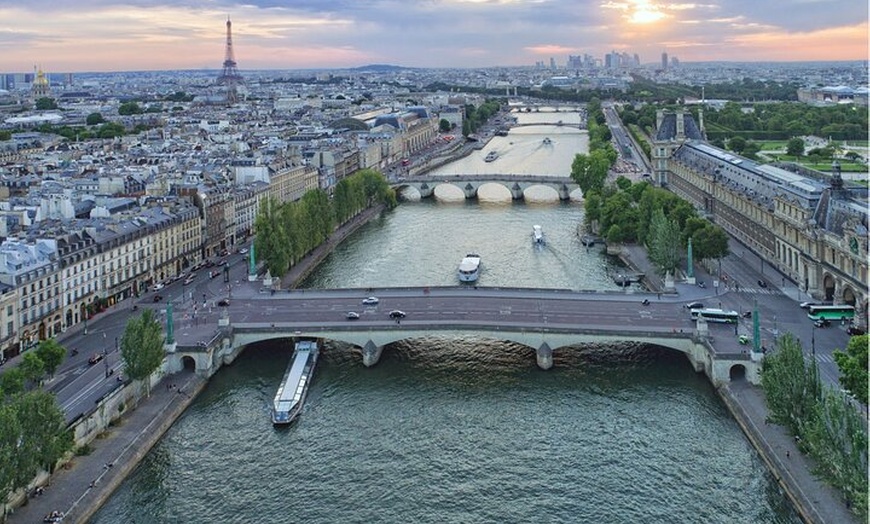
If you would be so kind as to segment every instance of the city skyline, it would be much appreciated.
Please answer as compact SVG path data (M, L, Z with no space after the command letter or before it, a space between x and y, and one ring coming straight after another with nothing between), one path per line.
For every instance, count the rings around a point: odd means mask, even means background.
M790 2L784 17L782 3L714 0L706 4L670 3L652 0L438 0L402 2L395 0L301 0L285 8L279 0L254 0L247 2L184 0L171 6L148 0L122 4L112 0L80 0L62 5L50 0L33 0L25 4L0 0L0 40L4 49L3 71L27 72L37 67L47 72L123 71L138 70L219 69L223 60L226 17L232 19L234 47L240 70L277 69L343 68L379 63L413 67L458 67L529 66L552 59L563 67L569 55L587 54L599 59L611 51L639 54L642 63L657 64L663 51L685 62L721 61L761 62L868 60L868 9L866 3L842 0L801 0Z

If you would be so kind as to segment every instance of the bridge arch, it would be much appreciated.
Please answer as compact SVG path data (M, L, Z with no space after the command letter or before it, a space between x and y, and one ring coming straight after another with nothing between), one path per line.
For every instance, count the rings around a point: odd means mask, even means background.
M729 370L729 378L731 382L742 381L746 379L747 373L746 366L742 364L736 364L731 366Z

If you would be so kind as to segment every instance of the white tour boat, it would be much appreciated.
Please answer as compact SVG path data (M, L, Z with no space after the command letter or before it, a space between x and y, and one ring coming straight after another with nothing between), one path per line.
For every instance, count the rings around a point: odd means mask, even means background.
M539 244L543 244L545 241L544 236L541 225L534 225L532 233L534 243Z
M458 271L459 280L463 282L473 282L477 281L479 277L481 257L477 254L469 253L462 260L459 266Z

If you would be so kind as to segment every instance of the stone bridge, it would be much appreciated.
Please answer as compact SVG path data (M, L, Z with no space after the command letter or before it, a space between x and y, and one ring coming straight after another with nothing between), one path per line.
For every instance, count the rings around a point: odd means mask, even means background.
M497 184L506 188L514 200L521 200L525 198L525 190L534 186L542 186L549 187L555 190L560 200L566 201L571 199L574 192L577 199L581 197L579 187L570 177L553 175L488 174L484 175L460 174L462 175L416 176L393 184L394 189L413 188L419 193L421 198L428 198L434 196L435 188L442 184L448 184L458 187L465 195L466 200L477 198L478 189L485 184Z

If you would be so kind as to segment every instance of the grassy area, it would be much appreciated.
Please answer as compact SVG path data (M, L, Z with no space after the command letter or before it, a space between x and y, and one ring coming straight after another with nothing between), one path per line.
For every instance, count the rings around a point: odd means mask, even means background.
M868 166L863 164L847 162L840 160L841 171L845 173L868 173ZM821 163L812 163L805 161L798 162L805 167L816 170L826 172L831 172L831 162Z

